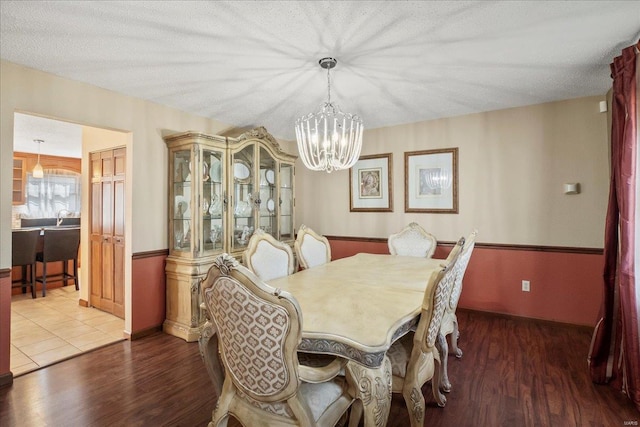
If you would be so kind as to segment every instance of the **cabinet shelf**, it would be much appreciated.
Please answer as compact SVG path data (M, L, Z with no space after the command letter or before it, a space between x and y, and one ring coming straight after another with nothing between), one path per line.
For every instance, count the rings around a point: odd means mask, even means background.
M13 179L12 186L12 205L19 205L25 203L25 195L26 173L26 159L21 157L14 156L13 161L13 168L12 175Z

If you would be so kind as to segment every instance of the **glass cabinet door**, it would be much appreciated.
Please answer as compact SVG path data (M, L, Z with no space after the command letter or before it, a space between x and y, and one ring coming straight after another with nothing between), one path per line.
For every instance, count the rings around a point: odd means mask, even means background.
M281 163L279 178L280 196L279 204L280 206L280 240L293 239L293 223L294 201L293 190L294 168L292 164Z
M278 234L277 214L279 210L277 192L277 183L278 181L276 160L271 156L267 150L261 147L260 152L259 185L259 198L257 203L259 227L266 232L277 238Z
M241 250L245 248L255 228L254 204L256 199L260 195L255 193L254 151L255 149L254 145L248 145L240 151L234 154L232 160L232 168L231 172L233 179L233 190L232 199L233 217L231 243L232 250Z
M192 203L191 172L191 150L178 150L172 152L173 196L172 219L172 231L171 235L173 252L189 252L191 249Z
M223 213L225 209L225 191L223 185L224 170L223 153L219 151L213 151L204 149L202 156L202 196L201 200L202 230L202 236L203 242L202 247L204 252L213 251L222 251L224 246L224 230Z

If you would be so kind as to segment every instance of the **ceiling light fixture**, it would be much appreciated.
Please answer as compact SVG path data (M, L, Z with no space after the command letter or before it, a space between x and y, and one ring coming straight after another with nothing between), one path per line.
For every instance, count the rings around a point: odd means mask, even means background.
M38 152L37 163L34 167L32 172L32 176L35 178L43 178L44 175L42 166L40 163L40 150L41 144L45 141L40 139L35 139L34 142L38 144Z
M330 57L319 59L320 66L327 70L327 77L328 99L317 112L308 114L297 119L295 125L297 143L301 159L307 168L316 171L324 170L329 173L335 170L349 169L356 163L360 155L362 145L363 125L361 118L355 114L343 113L338 106L331 102L330 79L330 70L336 66L337 60Z

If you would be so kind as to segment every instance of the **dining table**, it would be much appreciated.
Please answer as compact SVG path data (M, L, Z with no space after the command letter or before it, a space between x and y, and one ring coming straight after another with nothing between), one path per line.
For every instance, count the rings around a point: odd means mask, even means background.
M439 259L378 254L359 253L286 276L268 281L268 285L291 293L299 303L302 314L302 340L299 348L300 352L334 355L348 359L346 366L356 386L356 398L363 402L365 426L382 427L386 425L391 403L391 365L386 354L393 343L417 325L429 277L435 269L442 268L445 260Z

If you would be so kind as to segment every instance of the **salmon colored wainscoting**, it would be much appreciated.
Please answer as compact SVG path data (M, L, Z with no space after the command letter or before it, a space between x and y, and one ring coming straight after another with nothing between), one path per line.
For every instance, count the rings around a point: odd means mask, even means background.
M13 378L10 368L10 346L11 294L11 269L0 269L0 387L12 384Z
M463 290L458 307L469 309L593 327L597 320L602 298L602 278L604 262L602 249L483 244L477 243L466 272ZM361 252L389 254L386 239L359 238L326 236L330 241L333 259L340 259ZM436 251L434 258L445 258L453 246L453 242L440 242ZM522 280L530 280L530 292L522 292Z
M137 339L156 331L160 331L165 318L166 296L165 271L165 260L168 255L168 249L133 254L132 259L132 331L131 339Z

